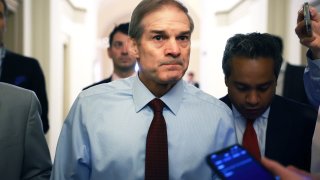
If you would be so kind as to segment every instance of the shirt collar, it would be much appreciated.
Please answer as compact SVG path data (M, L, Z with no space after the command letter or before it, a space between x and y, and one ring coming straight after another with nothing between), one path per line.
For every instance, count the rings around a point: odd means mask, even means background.
M4 58L5 54L6 51L4 47L2 47L4 46L0 47L0 60L2 60Z
M156 98L139 79L138 75L137 75L132 78L134 78L133 83L133 98L136 112L140 111L143 108L153 99ZM183 80L179 80L167 93L160 98L166 105L166 106L172 113L177 114L178 110L179 110L183 95L183 89L185 85L185 84Z
M283 60L280 71L283 72L285 72L287 65L288 64L284 61Z

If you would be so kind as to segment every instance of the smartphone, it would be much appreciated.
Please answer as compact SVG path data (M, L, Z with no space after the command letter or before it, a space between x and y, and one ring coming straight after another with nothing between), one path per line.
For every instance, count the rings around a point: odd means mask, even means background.
M305 23L306 30L306 34L310 37L312 36L312 30L311 21L311 17L310 13L309 6L308 2L305 2L303 6L304 19Z
M248 151L239 144L236 144L221 150L208 155L207 160L210 166L217 175L223 180L240 180L249 179L270 180L274 180L279 178L274 177L272 173L267 169L257 160L251 155L250 155Z

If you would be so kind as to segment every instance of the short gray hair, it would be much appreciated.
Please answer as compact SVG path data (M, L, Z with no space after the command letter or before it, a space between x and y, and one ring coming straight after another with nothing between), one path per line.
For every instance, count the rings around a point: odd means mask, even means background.
M175 0L142 0L137 6L134 10L132 14L130 23L129 28L129 36L139 42L141 38L144 31L144 28L141 23L144 17L148 14L154 11L159 9L164 6L168 5L172 5L176 7L184 12L188 18L190 23L190 32L192 32L194 28L194 24L192 19L188 13L188 9L181 3Z

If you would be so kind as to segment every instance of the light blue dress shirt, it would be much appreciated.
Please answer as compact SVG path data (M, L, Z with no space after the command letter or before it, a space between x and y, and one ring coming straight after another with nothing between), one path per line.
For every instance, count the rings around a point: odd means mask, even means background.
M315 108L319 108L318 111L318 117L317 122L315 128L312 144L311 168L311 173L320 173L320 155L319 157L320 149L320 59L312 60L310 59L310 55L311 51L309 50L307 54L307 58L308 64L305 70L304 75L304 84L306 93L310 102Z
M320 59L316 60L311 60L309 57L311 56L307 55L308 59L308 64L305 70L304 75L304 83L307 96L310 102L314 107L318 108L320 104ZM308 54L309 54L310 51L308 51Z
M81 180L98 180L113 179L117 180L144 179L146 136L153 117L153 110L146 104L156 97L142 84L137 75L129 78L115 81L105 84L98 85L81 92L74 103L64 124L58 142L52 175L51 179L56 180L74 179ZM232 112L224 103L182 80L180 80L170 91L160 98L166 105L163 112L167 127L169 163L169 179L202 179L211 179L213 173L206 162L206 155L230 145L236 143Z
M256 133L257 135L258 142L261 156L264 156L265 154L265 149L266 135L268 119L269 114L270 110L270 107L268 107L266 111L260 116L255 120L253 125ZM242 144L243 137L246 127L246 122L247 120L238 112L236 108L232 105L232 109L235 123L236 137L237 135L238 143L241 144Z

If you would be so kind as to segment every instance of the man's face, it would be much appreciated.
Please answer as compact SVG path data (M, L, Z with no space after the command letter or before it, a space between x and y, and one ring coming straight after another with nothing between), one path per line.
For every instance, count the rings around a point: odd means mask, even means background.
M275 93L276 83L276 78L274 74L274 64L272 60L268 58L259 58L254 60L249 58L243 57L234 57L231 63L231 74L229 78L225 80L226 84L228 88L228 94L230 98L232 103L236 108L240 112L244 118L248 119L253 120L262 115L271 103Z
M6 20L4 8L4 6L0 1L0 43L4 42L3 41L3 39L4 33L6 29Z
M121 32L116 32L113 38L113 43L112 41L111 47L108 48L108 55L113 61L114 67L117 71L124 72L135 70L134 69L136 61L136 60L134 56L128 53L128 50L127 43L129 39L129 36Z
M190 41L191 36L190 27L190 22L184 12L172 6L166 6L145 16L142 21L144 31L139 42L135 42L135 47L140 70L139 72L139 76L142 82L148 87L163 85L166 86L170 86L174 84L183 77L184 74L187 69L189 63L190 49L191 42Z

